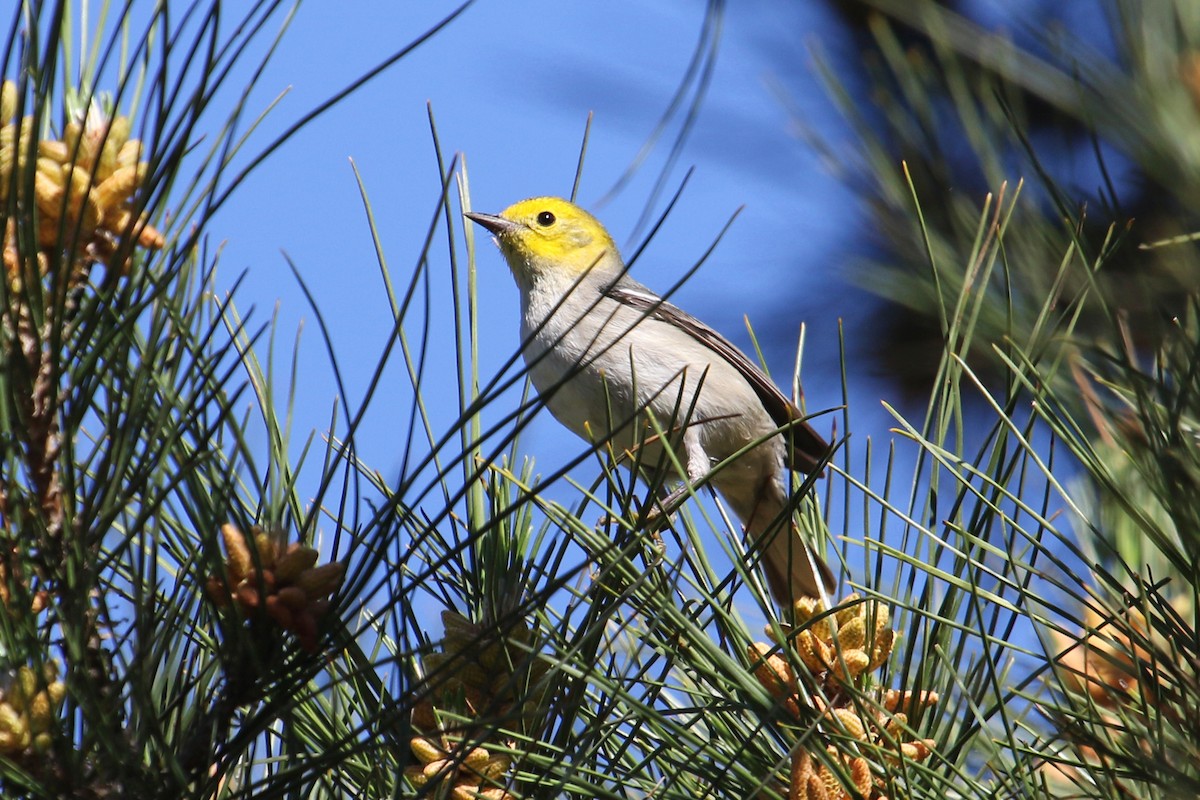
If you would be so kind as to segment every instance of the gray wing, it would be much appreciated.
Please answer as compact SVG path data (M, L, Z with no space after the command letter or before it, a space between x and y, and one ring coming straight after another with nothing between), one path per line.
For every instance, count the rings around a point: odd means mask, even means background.
M666 322L684 331L735 367L757 394L764 408L778 427L785 428L789 440L788 459L790 468L805 473L813 472L829 450L829 444L806 422L802 421L803 414L747 356L723 336L701 321L659 297L642 285L625 276L608 288L605 293L616 301L643 312L649 317Z

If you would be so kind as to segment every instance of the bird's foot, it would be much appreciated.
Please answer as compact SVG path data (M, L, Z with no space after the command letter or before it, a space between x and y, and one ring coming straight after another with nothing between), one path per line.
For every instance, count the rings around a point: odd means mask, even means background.
M669 493L661 496L650 496L642 505L637 522L638 528L656 534L669 525L675 513L686 499L688 493L686 485L681 485Z

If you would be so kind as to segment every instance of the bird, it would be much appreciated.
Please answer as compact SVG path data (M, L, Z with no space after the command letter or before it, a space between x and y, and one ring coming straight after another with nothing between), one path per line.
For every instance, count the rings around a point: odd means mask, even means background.
M786 609L802 598L826 599L836 580L824 560L804 542L791 517L787 471L821 472L831 448L800 411L748 357L720 333L631 278L612 236L590 212L559 197L536 197L517 202L496 215L467 211L465 216L491 233L511 271L520 294L522 354L534 387L557 421L589 442L610 441L644 469L671 463L680 465L683 484L660 505L664 508L707 478L739 519L776 603ZM668 446L676 459L664 461Z

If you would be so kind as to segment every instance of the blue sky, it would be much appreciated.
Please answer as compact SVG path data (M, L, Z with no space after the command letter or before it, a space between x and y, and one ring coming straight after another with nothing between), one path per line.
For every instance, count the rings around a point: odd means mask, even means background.
M278 308L279 377L284 379L294 332L303 324L294 437L325 431L337 390L314 319L286 262L291 259L321 306L352 404L361 397L393 328L351 159L362 175L394 281L402 283L413 270L436 209L440 186L425 104L432 104L443 150L466 157L474 208L494 212L525 196L570 193L587 114L595 113L579 200L603 220L628 255L639 240L631 237L679 124L675 121L631 182L598 206L644 145L678 86L700 35L705 7L697 3L668 1L651 3L551 4L478 3L409 56L306 128L255 171L208 227L214 243L221 239L221 284L248 272L237 299L261 324ZM817 3L785 10L765 1L730 4L724 19L715 72L694 131L672 172L668 196L691 167L695 171L680 202L633 270L637 279L661 291L671 286L702 256L732 214L743 209L710 260L672 299L749 350L743 314L750 317L777 382L789 385L800 325L808 323L804 383L810 412L842 404L838 323L842 319L850 352L865 349L874 307L846 281L855 250L870 240L868 224L853 195L797 130L823 137L833 153L852 164L855 149L812 69L809 48L837 51L845 46ZM287 90L256 136L260 144L427 29L456 7L449 3L362 3L304 5L249 102L253 113ZM507 268L481 231L477 236L482 328L481 375L486 382L518 346L517 295ZM410 397L401 360L394 356L358 440L360 458L390 479L401 470ZM888 439L893 422L879 401L894 391L873 366L856 366L849 378L853 451L860 462L867 438ZM455 419L451 328L445 297L435 297L431 370L423 390L445 428ZM545 413L522 438L522 449L547 473L579 454L584 446ZM429 268L441 287L449 270L444 233L435 240ZM816 423L828 435L833 415ZM589 466L578 478L588 483L596 468Z
M594 115L579 201L599 216L628 255L641 240L634 232L679 125L676 120L627 186L609 193L643 147L678 87L704 24L704 5L692 2L537 4L482 0L406 58L310 124L256 169L208 225L209 253L220 247L219 287L229 287L245 272L236 303L261 325L277 314L276 377L285 393L294 332L303 325L293 433L297 446L313 431L318 442L299 488L304 499L316 492L321 443L338 392L315 318L287 262L302 276L326 321L352 410L357 406L393 333L391 316L351 159L364 182L392 278L402 285L415 267L439 204L441 187L426 107L432 105L443 151L467 159L474 209L494 212L526 196L570 193L587 114ZM803 377L809 412L843 403L838 322L844 323L850 425L834 413L814 422L823 433L852 431L850 473L880 489L888 444L898 441L891 499L904 507L918 448L892 433L896 423L881 401L895 404L919 427L925 410L919 399L903 400L868 352L878 305L848 283L857 254L872 242L871 221L846 183L844 170L856 167L856 142L834 110L812 67L811 47L853 59L855 50L819 4L745 0L726 8L715 71L694 129L668 180L668 196L689 169L695 170L679 203L633 269L636 278L661 292L671 286L701 258L735 211L742 210L710 260L672 299L750 351L743 315L750 317L777 383L788 387L800 326L808 324ZM248 102L249 119L280 98L246 148L251 155L312 109L422 34L456 7L450 3L357 2L304 4ZM517 293L503 260L479 231L480 375L487 382L519 347ZM357 439L358 457L394 485L404 460L411 393L399 354L395 351ZM430 368L422 388L438 436L457 418L453 333L446 288L450 268L442 219L426 266L434 284ZM545 412L522 435L521 451L549 474L588 448ZM834 537L843 537L854 582L875 579L864 572L862 496L853 491L850 502L835 497L828 522ZM493 422L518 406L515 391L486 410ZM231 104L252 74L245 69L220 100ZM891 516L884 538L899 546L905 525ZM873 476L862 475L868 440L878 446ZM589 461L572 475L587 486L598 471ZM965 423L967 438L982 437L993 420L985 424ZM568 502L579 497L562 484L550 496ZM455 237L461 251L463 220L455 220ZM318 536L329 536L329 521L320 519ZM440 497L425 501L435 514Z
M393 274L410 272L426 234L439 187L425 104L432 104L444 150L466 156L475 208L492 212L528 195L569 193L587 113L595 113L579 200L599 215L628 253L633 248L629 237L666 155L666 143L656 148L633 182L601 207L596 206L637 154L678 86L699 34L704 7L686 2L626 3L618 12L602 4L551 4L535 9L487 1L474 7L406 59L310 126L261 167L237 193L209 230L226 240L221 262L225 277L250 270L240 298L267 314L278 298L283 332L308 314L280 251L286 251L314 291L335 332L335 346L353 380L390 329L367 225L349 158L363 175ZM837 317L854 317L860 298L844 289L844 268L862 224L851 195L792 131L794 121L772 83L782 84L811 127L835 142L844 135L811 72L780 73L808 61L803 48L831 26L814 10L793 12L786 31L778 29L761 3L729 8L714 79L693 135L672 174L674 187L689 166L696 169L683 198L636 268L638 279L663 291L699 258L735 210L746 206L708 264L676 297L678 302L747 347L743 313L760 329L789 331L786 340L763 342L773 369L788 376L800 322L809 322L807 392L814 409L840 404L837 374ZM259 84L259 98L289 89L262 133L308 109L425 29L454 6L423 3L416 13L385 3L303 6L276 59ZM492 336L484 361L502 362L517 344L516 294L500 257L486 250L479 261L483 319ZM311 329L303 346L310 403L320 410L333 396L321 387L321 350ZM385 447L370 460L386 470ZM542 425L527 442L538 450Z

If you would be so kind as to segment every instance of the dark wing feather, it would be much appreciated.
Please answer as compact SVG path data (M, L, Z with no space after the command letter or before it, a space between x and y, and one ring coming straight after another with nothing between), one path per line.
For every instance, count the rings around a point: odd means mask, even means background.
M756 392L764 408L778 427L787 429L789 437L789 465L792 469L806 473L814 471L830 449L828 443L806 422L802 421L803 414L749 358L723 336L701 321L662 299L632 279L624 277L606 291L607 295L619 302L643 312L648 316L670 324L686 332L696 340L734 366Z

